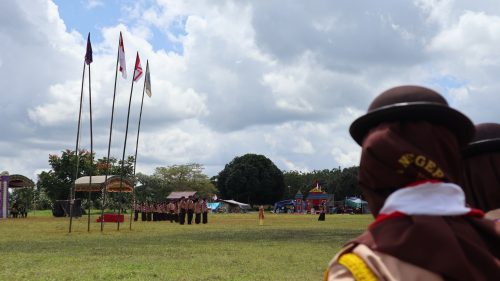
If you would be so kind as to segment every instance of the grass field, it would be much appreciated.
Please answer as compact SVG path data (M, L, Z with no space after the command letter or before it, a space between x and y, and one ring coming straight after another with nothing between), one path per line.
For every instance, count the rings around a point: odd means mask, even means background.
M106 223L104 232L100 233L100 223L95 222L97 215L92 215L91 230L87 233L87 216L73 220L73 232L68 234L69 218L54 218L47 212L30 213L27 219L0 219L0 280L302 280L322 280L322 274L328 262L344 243L362 232L372 220L371 215L327 215L325 222L318 222L315 215L266 214L265 226L258 226L257 213L243 214L223 214L209 215L209 225L180 225L167 222L134 222L130 231L128 217L117 232L115 223Z

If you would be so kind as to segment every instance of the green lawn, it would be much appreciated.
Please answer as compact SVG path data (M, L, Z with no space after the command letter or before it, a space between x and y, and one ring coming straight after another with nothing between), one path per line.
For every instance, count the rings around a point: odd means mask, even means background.
M94 222L98 215L92 216L91 231L87 233L87 216L73 220L73 232L68 234L69 218L52 218L49 213L37 211L34 216L32 212L27 219L14 219L0 220L0 280L322 280L322 274L328 262L344 243L362 232L372 220L371 215L327 215L325 222L318 222L315 215L266 214L265 226L258 226L257 213L245 214L224 214L210 215L208 225L180 225L167 222L135 222L130 231L128 219L116 231L116 224L106 222L104 232L100 233L100 223Z

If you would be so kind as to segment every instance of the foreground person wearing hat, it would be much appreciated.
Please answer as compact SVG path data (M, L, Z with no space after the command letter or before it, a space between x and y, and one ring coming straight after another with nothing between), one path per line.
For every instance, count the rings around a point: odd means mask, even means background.
M468 145L463 151L463 158L464 170L466 181L463 187L466 195L466 200L469 205L487 212L485 216L487 218L500 221L500 124L494 123L483 123L477 125L474 139Z
M358 180L375 220L364 233L349 243L334 257L325 273L325 280L494 280L500 276L500 225L482 218L484 214L480 211L466 207L464 194L460 186L462 182L460 147L470 142L474 132L473 124L465 115L449 107L445 99L437 93L429 89L417 86L402 86L387 90L377 97L370 106L367 114L354 121L350 129L351 136L362 148Z

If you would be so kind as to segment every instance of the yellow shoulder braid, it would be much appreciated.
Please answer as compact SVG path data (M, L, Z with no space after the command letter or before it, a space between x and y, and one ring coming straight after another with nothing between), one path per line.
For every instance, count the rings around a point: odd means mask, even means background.
M340 257L338 263L343 266L347 268L352 274L355 280L360 281L376 281L377 279L372 271L360 257L352 253L346 253Z

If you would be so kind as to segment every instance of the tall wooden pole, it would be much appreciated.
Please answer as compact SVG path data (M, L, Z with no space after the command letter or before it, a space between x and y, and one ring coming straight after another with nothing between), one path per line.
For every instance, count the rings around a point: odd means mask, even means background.
M101 222L101 232L103 231L104 223L104 210L106 201L106 197L107 191L106 193L107 180L109 175L110 161L110 154L112 135L113 126L114 112L116 95L117 81L118 70L119 56L119 51L120 45L118 44L117 56L115 70L115 75L114 88L112 106L111 119L110 124L109 137L107 154L106 163L105 184L102 191Z
M138 147L139 139L141 122L143 105L145 89L146 87L146 79L145 77L142 95L140 110L138 125L136 142L136 146L134 158L133 175L133 187L132 196L133 200L132 201L132 205L130 217L130 230L132 230L132 217L135 210L134 209L135 203L136 205L135 198L135 188L136 178L135 180L136 166L137 161ZM146 73L150 72L149 71L149 62L147 61L146 69Z
M94 160L93 155L94 155L93 146L93 137L92 106L91 84L91 68L89 63L88 73L89 83L89 103L90 125L90 166L89 177L89 181L88 204L88 232L90 232L90 224L91 196L92 180Z
M76 169L75 173L74 182L71 191L69 204L70 210L70 214L69 233L71 233L72 229L73 207L75 198L76 180L78 178L79 170L79 140L80 136L81 118L82 110L83 96L84 78L86 66L86 64L84 60L82 77L81 92L80 99L79 112L77 130L76 145L75 149L76 159Z
M127 140L128 134L128 130L130 115L130 110L132 97L134 82L135 71L136 69L134 66L134 73L132 78L130 95L129 100L127 117L125 134L121 166L121 177L119 191L120 192L119 209L117 224L117 230L121 229L120 228L120 220L119 218L121 214L122 205L122 201L123 195L122 197L123 180L125 172L124 169L124 161L126 149ZM136 61L135 65L137 65L138 56L138 52L137 51Z

